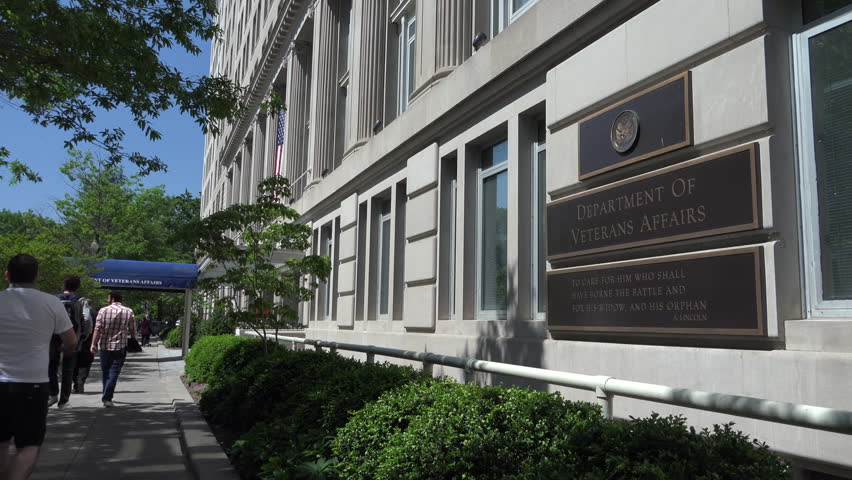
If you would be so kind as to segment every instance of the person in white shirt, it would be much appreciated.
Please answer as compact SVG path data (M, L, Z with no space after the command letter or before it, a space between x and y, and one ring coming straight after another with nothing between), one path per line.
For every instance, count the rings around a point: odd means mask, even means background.
M28 478L32 472L45 436L48 396L48 360L51 337L54 333L60 336L66 351L73 352L77 342L71 321L61 301L55 296L36 290L34 284L38 276L38 262L32 255L18 254L7 263L6 279L11 285L0 293L0 379L0 477L12 480L23 480ZM9 446L14 437L16 452L10 459Z

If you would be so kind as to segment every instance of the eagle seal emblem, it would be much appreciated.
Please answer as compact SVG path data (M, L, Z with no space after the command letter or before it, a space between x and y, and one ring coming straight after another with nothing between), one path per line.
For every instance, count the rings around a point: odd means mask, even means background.
M614 150L619 153L624 153L633 147L637 139L639 131L639 116L634 110L624 110L615 119L611 127L611 143Z

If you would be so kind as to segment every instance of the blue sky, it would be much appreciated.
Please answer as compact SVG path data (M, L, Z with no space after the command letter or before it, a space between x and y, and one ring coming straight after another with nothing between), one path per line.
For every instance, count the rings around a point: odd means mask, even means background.
M0 208L16 211L33 210L46 216L55 217L54 202L70 190L58 167L68 158L62 142L68 138L67 133L51 127L44 128L32 123L27 115L4 102L0 102L0 144L10 150L13 158L23 161L38 172L44 180L39 183L25 182L10 186L5 178L0 184ZM148 156L158 155L169 167L167 173L154 173L143 179L147 186L165 185L168 194L178 194L188 190L195 195L200 195L204 137L199 127L190 116L181 115L177 110L167 111L154 121L155 128L163 134L163 139L151 142L137 129L125 111L100 112L95 126L121 127L126 131L125 144L127 151L138 151ZM196 57L181 51L168 51L163 54L164 60L189 75L207 75L209 67L209 43L201 45L204 51ZM80 149L101 153L95 146L79 145ZM126 172L135 172L135 166L126 166Z

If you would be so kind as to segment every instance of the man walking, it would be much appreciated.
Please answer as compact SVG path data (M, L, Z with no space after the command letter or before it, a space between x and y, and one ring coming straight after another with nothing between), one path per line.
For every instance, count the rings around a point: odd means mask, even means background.
M88 325L88 329L86 332L86 338L79 341L78 346L77 362L73 372L73 393L81 394L85 392L85 383L89 375L90 370L94 357L91 352L92 336L92 332L96 315L98 309L94 308L91 299L85 298L85 305L83 309L84 325Z
M58 337L54 337L54 345L51 352L49 368L50 395L48 407L58 402L58 408L61 409L67 406L71 395L73 374L78 360L79 349L73 352L62 354L61 349L61 341L56 345ZM84 314L84 308L87 300L75 294L81 285L80 277L73 275L64 277L63 286L63 293L57 295L69 316L80 346L91 333L91 323L87 324ZM61 359L61 390L59 378L57 376Z
M100 352L100 362L102 370L103 390L102 400L104 407L114 407L113 398L119 375L126 357L127 337L127 329L131 330L132 339L136 340L136 325L133 311L121 304L122 294L116 291L112 291L109 296L110 305L101 309L98 313L94 330L91 349L92 354Z
M48 386L47 369L52 335L59 335L67 353L75 350L77 340L64 306L55 296L35 290L34 283L38 275L38 261L30 255L19 253L8 262L6 277L11 286L0 294L0 400L0 478L23 480L29 477L34 467L45 435L48 397ZM14 437L16 453L9 462L9 444Z

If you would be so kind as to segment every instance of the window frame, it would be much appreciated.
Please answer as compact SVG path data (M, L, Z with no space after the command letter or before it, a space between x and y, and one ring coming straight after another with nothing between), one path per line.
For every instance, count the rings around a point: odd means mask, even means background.
M416 85L409 85L415 75L416 44L417 40L416 29L417 24L416 5L416 0L410 0L397 7L391 19L392 23L396 23L399 27L397 61L397 95L396 116L400 115L407 111L410 97Z
M530 309L531 317L536 320L546 320L546 303L543 311L538 309L540 297L546 298L546 285L540 285L539 279L540 273L547 271L546 251L544 265L540 264L538 260L540 254L539 249L540 236L544 234L546 242L546 184L543 193L540 188L539 176L546 178L546 163L547 159L546 138L542 137L537 139L532 145L531 186L531 201L530 206L532 222L530 245L531 256L530 260L532 273L530 278L531 288ZM545 208L543 217L539 219L538 208L538 202L541 194L545 195ZM543 152L545 156L545 172L539 167L539 156Z
M377 240L377 257L376 272L377 280L376 285L375 312L377 320L386 320L390 317L392 309L390 303L390 290L392 282L390 274L390 261L391 245L393 242L392 214L393 210L390 205L390 200L383 200L381 206L387 202L388 209L385 213L380 209L376 217L377 226L376 230ZM385 279L386 285L383 285L382 268L382 264L384 255L388 255L388 277ZM383 286L385 287L387 291L386 312L382 314L382 290ZM383 228L386 221L389 229L388 245L384 244Z
M814 138L813 109L811 87L809 39L837 27L852 22L852 7L847 7L833 15L811 23L804 27L802 31L793 35L793 57L797 130L796 134L799 165L799 205L801 216L802 256L802 267L804 275L804 288L805 318L844 317L852 316L852 300L827 300L823 298L822 249L820 242L820 209L818 185L819 177L817 170Z
M476 236L475 257L476 261L475 272L476 277L475 302L476 318L480 320L506 320L509 300L508 295L509 288L507 275L506 297L507 301L506 309L500 310L486 310L482 309L483 277L482 267L483 219L483 185L484 181L506 171L508 178L509 163L507 147L507 161L482 169L482 154L480 154L479 165L476 170ZM482 153L503 143L508 143L508 138L492 143L487 147L482 149ZM506 261L508 269L508 249Z
M329 257L332 269L327 279L322 285L323 295L322 320L331 320L333 315L333 272L336 259L334 257L334 227L333 222L320 228L321 255Z
M539 0L531 0L516 10L514 9L513 0L490 0L490 15L489 22L490 38L493 39L536 4Z
M448 229L448 249L447 290L447 315L450 320L456 318L456 293L457 283L455 266L457 261L457 229L458 195L458 179L454 177L450 179L448 187L449 191L449 216L450 214Z

